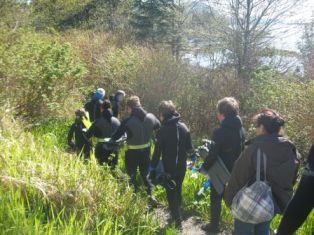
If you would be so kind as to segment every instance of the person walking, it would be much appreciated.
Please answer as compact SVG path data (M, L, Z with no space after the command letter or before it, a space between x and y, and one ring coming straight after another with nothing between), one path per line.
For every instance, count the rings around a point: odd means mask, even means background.
M187 155L190 151L192 153L193 149L190 132L186 125L180 120L180 115L178 114L172 101L162 101L159 106L159 115L162 125L161 129L157 132L157 138L151 164L152 170L150 175L154 175L157 165L160 164L160 157L166 174L175 182L175 188L170 187L165 184L167 199L172 219L175 223L176 227L181 228L181 220L180 207L182 203L182 184L185 176L187 164L186 166Z
M261 176L261 180L267 184L271 188L272 199L262 208L271 207L273 210L271 214L282 213L286 207L292 196L293 192L293 186L295 182L298 164L296 148L291 141L281 135L281 130L284 125L284 120L276 111L269 109L265 109L254 117L254 121L257 136L248 142L248 145L242 153L240 157L236 162L232 171L231 176L225 191L224 198L227 206L231 207L238 201L233 201L237 194L246 187L250 186L256 182L259 182L255 175ZM235 218L234 227L235 235L268 235L271 219L258 223L252 223L248 221L252 217L256 218L260 211L256 209L251 215L247 215L246 219ZM261 152L263 153L263 160L259 157ZM260 168L256 167L259 162ZM261 174L256 174L257 170ZM262 164L257 160L261 160Z
M101 118L100 107L105 97L106 92L105 91L103 88L98 88L94 93L91 100L87 102L84 106L84 108L89 114L89 120L92 122L98 118Z
M125 165L127 173L130 178L130 182L134 187L136 192L138 189L138 185L136 179L137 169L139 168L140 173L143 181L146 187L148 195L151 196L152 190L152 186L147 177L149 172L150 162L151 139L154 130L156 130L160 127L160 123L158 119L152 114L145 111L141 105L140 100L138 96L132 96L126 101L127 110L129 114L129 117L123 120L120 127L118 129L113 135L111 139L115 141L122 137L126 132L127 138L127 150L125 154Z
M106 142L109 142L111 135L117 130L120 125L120 121L117 118L113 117L110 101L106 99L99 107L99 113L101 113L101 117L96 119L91 126L87 131L85 135L89 139L96 136L97 142L95 149L95 156L98 161L101 165L106 163L113 168L117 165L118 159L118 153L115 151L114 156L110 156L113 151L107 147Z
M217 118L220 123L220 127L214 130L212 137L212 141L214 141L214 148L210 152L200 170L201 173L206 174L213 165L219 156L230 173L232 169L234 164L234 163L240 155L245 139L245 134L241 119L239 115L239 104L235 98L231 97L226 97L218 101L217 108L218 113ZM209 233L218 233L220 229L221 201L222 203L223 196L216 191L214 187L212 187L210 193L210 219L211 219L210 223L202 226L203 230Z
M82 154L83 155L85 160L89 159L90 155L91 145L87 138L85 137L84 132L85 131L89 128L91 124L88 118L88 115L84 109L80 109L75 112L75 120L74 122L71 126L68 132L67 139L68 144L71 149L75 151L78 155Z

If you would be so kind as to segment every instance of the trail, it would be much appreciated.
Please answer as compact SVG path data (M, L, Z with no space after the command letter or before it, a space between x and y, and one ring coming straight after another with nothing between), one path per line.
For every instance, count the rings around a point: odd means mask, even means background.
M182 231L177 234L184 235L205 235L209 234L202 230L201 227L204 224L198 217L187 212L183 212L182 221ZM166 228L168 224L168 219L170 219L170 215L166 208L163 207L159 207L154 210L154 212L157 218L160 223L161 227ZM218 235L231 235L231 233L229 232L223 231L217 234Z

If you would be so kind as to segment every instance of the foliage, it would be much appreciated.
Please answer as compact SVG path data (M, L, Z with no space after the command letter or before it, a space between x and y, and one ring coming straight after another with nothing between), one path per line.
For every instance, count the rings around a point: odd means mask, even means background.
M129 188L127 179L118 170L115 178L106 167L100 167L93 161L86 164L76 156L68 154L59 148L58 139L54 134L50 132L50 127L46 128L47 133L37 133L38 129L33 130L41 138L34 138L32 134L21 130L18 123L12 123L3 116L1 120L0 138L1 160L0 167L1 171L0 184L0 227L3 234L18 234L22 233L47 234L153 234L159 229L153 215L146 213L146 201L143 197L134 195L131 188ZM14 133L7 128L12 124L15 129Z
M313 119L314 115L313 110L314 105L313 101L314 91L314 85L313 81L307 81L303 82L292 77L285 77L274 71L267 69L261 69L256 72L251 82L249 95L244 102L244 106L243 108L248 116L251 117L256 113L262 109L268 107L276 110L283 115L286 122L286 133L292 140L296 142L298 149L302 151L305 154L309 148L311 141L313 141Z
M3 97L2 102L10 102L11 107L16 108L15 113L23 117L40 119L46 115L58 116L58 111L62 112L61 108L75 87L75 82L81 79L85 75L87 71L82 62L77 57L69 44L61 44L49 37L45 37L30 33L26 33L18 36L13 42L11 41L1 44L0 49L0 73L5 78L1 80L2 94Z

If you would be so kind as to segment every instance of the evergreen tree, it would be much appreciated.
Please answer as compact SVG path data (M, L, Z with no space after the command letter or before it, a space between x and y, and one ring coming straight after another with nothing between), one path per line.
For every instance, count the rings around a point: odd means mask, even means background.
M175 7L173 0L136 0L134 4L133 12L131 20L131 24L133 28L137 40L149 42L153 45L157 43L166 43L173 28Z

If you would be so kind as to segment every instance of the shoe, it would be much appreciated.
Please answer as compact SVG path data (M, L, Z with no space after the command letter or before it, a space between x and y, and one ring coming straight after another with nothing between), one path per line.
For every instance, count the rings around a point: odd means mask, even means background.
M210 233L216 234L220 232L219 228L211 226L213 225L209 223L210 224L205 224L201 226L201 229L206 232L212 234Z

